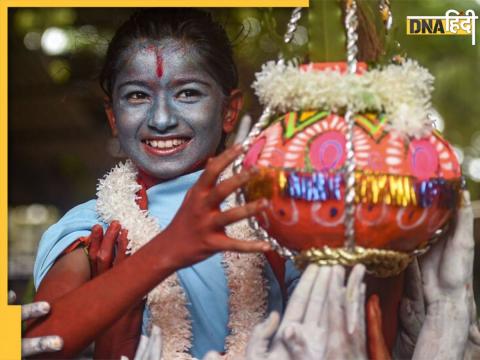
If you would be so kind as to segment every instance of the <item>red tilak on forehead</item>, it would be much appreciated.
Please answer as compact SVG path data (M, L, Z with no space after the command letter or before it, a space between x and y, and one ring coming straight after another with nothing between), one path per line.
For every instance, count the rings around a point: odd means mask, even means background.
M160 79L162 77L163 73L163 62L162 55L160 51L161 50L157 48L157 75Z
M147 48L148 51L151 51L155 53L156 57L156 73L158 78L161 78L163 75L163 59L161 53L161 49L157 46L153 45L149 45Z
M156 73L158 78L161 78L163 74L163 59L161 53L161 51L158 47L156 50Z

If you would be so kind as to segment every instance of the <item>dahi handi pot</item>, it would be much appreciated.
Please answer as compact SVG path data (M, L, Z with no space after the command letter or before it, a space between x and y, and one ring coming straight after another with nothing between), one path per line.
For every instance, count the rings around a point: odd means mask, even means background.
M260 226L282 246L297 253L313 249L341 249L345 243L345 186L346 134L347 126L342 109L329 109L315 108L278 113L271 117L268 126L253 140L243 160L243 168L257 167L258 172L244 189L245 199L250 200L264 197L270 200L270 207L256 218ZM353 140L355 156L355 244L358 248L387 250L407 255L426 247L438 230L444 228L453 217L458 206L461 186L461 170L453 149L435 129L420 137L414 137L399 133L388 126L388 116L382 112L365 111L355 113ZM336 71L344 72L345 64L311 64L308 71L321 71L335 67ZM357 74L362 74L367 68L361 63Z

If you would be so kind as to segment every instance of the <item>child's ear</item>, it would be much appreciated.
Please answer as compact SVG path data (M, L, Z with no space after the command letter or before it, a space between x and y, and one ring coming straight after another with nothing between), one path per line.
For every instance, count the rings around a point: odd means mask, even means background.
M223 119L223 129L225 133L229 133L233 131L239 118L240 112L243 106L243 96L242 92L238 89L233 89L230 94Z
M117 131L115 116L114 115L110 98L106 97L104 99L104 107L105 111L112 133L113 136L116 137L118 132Z

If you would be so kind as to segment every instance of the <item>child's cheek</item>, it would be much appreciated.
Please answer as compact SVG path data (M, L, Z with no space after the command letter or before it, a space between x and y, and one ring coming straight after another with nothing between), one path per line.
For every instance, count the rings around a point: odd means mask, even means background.
M124 106L120 105L118 112L118 116L116 116L117 126L120 132L127 132L129 136L134 136L136 133L136 131L141 124L148 121L149 116L152 116L152 111L150 111L150 107L142 106L136 106L138 107L130 106Z

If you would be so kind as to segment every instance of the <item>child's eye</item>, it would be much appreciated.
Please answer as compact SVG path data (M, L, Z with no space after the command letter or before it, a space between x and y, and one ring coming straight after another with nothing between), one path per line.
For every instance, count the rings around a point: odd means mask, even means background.
M149 95L141 91L133 91L135 92L131 92L126 95L127 100L131 103L137 104L138 103L143 103L149 100Z
M198 100L199 98L202 94L200 91L193 89L186 89L177 93L176 98L182 101L191 102Z

